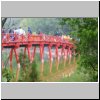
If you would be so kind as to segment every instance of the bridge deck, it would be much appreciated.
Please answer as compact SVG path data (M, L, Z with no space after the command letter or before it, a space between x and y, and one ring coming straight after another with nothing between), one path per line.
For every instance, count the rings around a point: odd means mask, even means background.
M67 39L62 39L62 37L60 36L53 36L47 35L43 36L37 35L27 35L27 36L15 34L11 35L13 34L2 34L2 47L5 48L20 47L30 46L28 45L33 46L38 46L42 44L45 46L51 45L54 46L59 45L59 47L64 46L62 45L66 45L66 47L68 47L72 48L73 46L73 44Z

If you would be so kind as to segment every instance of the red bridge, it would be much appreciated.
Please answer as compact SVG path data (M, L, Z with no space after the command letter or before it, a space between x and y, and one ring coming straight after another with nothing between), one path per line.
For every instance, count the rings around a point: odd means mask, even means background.
M52 72L52 51L51 53L52 47L55 47L55 52L57 64L56 62L56 68L58 71L59 62L59 58L60 60L58 51L59 47L61 50L60 54L63 55L64 60L66 63L66 59L69 58L70 62L72 57L75 52L74 47L74 45L70 40L62 38L61 36L57 36L45 35L37 35L29 34L25 36L25 35L12 34L6 33L7 34L2 33L2 51L7 48L10 48L10 51L9 58L8 58L10 62L10 69L12 73L12 60L13 54L15 55L17 64L16 81L18 80L18 77L20 69L19 52L17 50L21 47L25 48L24 49L23 53L24 53L23 59L25 59L26 52L28 53L28 57L30 61L31 64L34 60L34 58L36 51L36 47L38 46L40 50L41 67L41 73L43 73L44 67L43 69L44 63L44 47L47 46L48 48L49 55L50 67L50 72ZM2 60L2 68L4 68L4 64ZM30 50L31 48L32 52Z

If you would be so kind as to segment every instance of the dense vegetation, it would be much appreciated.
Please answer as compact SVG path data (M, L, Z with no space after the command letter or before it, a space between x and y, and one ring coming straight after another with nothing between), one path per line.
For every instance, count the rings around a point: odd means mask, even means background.
M80 69L80 73L82 73L84 70L84 72L87 76L87 72L90 76L89 82L90 81L98 81L98 18L63 18L61 22L62 25L67 24L68 24L72 31L71 30L70 35L77 40L78 40L76 46L77 44L77 51L80 52L80 59L78 63L79 69Z

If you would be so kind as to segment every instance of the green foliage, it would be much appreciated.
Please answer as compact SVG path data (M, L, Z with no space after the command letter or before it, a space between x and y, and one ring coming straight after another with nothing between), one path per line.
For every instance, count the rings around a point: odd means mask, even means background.
M13 79L11 78L14 78L14 73L11 72L9 68L4 68L2 71L2 81L5 82L9 82Z
M36 65L37 67L35 60L33 63L28 65L28 67L27 65L24 72L22 68L21 70L19 80L21 82L35 82L39 81L38 73L37 70Z
M27 54L23 60L23 54L21 51L20 55L19 59L20 58L21 69L20 72L19 81L22 82L34 82L39 81L39 79L37 69L37 65L35 61L32 63L30 65L29 60L27 56ZM24 67L25 67L25 68L24 69Z
M30 80L34 82L37 81L38 77L36 68L37 66L35 61L34 61L31 66L32 66L31 70L32 69L29 76L32 80Z
M98 77L98 18L62 18L61 24L62 22L63 26L64 24L68 24L71 29L72 30L70 34L71 34L71 36L77 40L79 40L81 41L77 41L77 51L80 52L80 60L78 64L79 64L80 68L84 67L84 68L89 71L86 72L91 74L90 78L91 76L91 81L97 81Z
M56 81L59 82L95 82L99 81L96 79L98 79L97 75L98 76L96 71L93 71L90 69L87 69L86 71L86 68L82 67L81 68L76 70L70 77L63 77L60 79ZM90 70L92 71L88 71Z

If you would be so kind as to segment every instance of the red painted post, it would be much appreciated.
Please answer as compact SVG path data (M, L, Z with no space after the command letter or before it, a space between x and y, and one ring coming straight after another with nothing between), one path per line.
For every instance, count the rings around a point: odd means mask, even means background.
M10 55L9 54L10 64L10 70L12 73L13 68L12 67L12 62L13 52L13 48L11 48Z
M52 71L52 61L53 61L51 48L52 48L52 45L49 45L48 48L49 52L49 56L50 66L50 74Z
M27 48L29 60L30 60L30 63L32 63L32 59L30 51L30 47L28 46Z
M69 46L68 50L69 56L69 65L71 62L72 56L72 52Z
M36 46L34 46L32 56L32 61L33 63L34 59L36 51Z
M16 48L14 48L15 58L16 56L17 66L16 77L16 81L18 81L19 74L20 70L20 64L18 54Z
M59 62L59 57L58 50L58 46L57 44L55 48L56 50L55 49L56 55L56 70L58 70Z
M63 56L64 50L64 46L62 46L61 51L61 56Z
M26 55L26 46L24 49L23 61L25 61ZM23 68L25 71L25 65L24 63Z
M68 50L66 49L64 49L64 67L65 67L67 59L68 54Z
M40 53L41 65L41 75L43 73L44 69L44 44L40 44Z
M62 49L63 57L64 62L62 63L64 63L64 67L65 67L66 61L67 56L66 58L67 54L66 56L67 52L65 48L67 46L65 45L66 44L62 45Z

